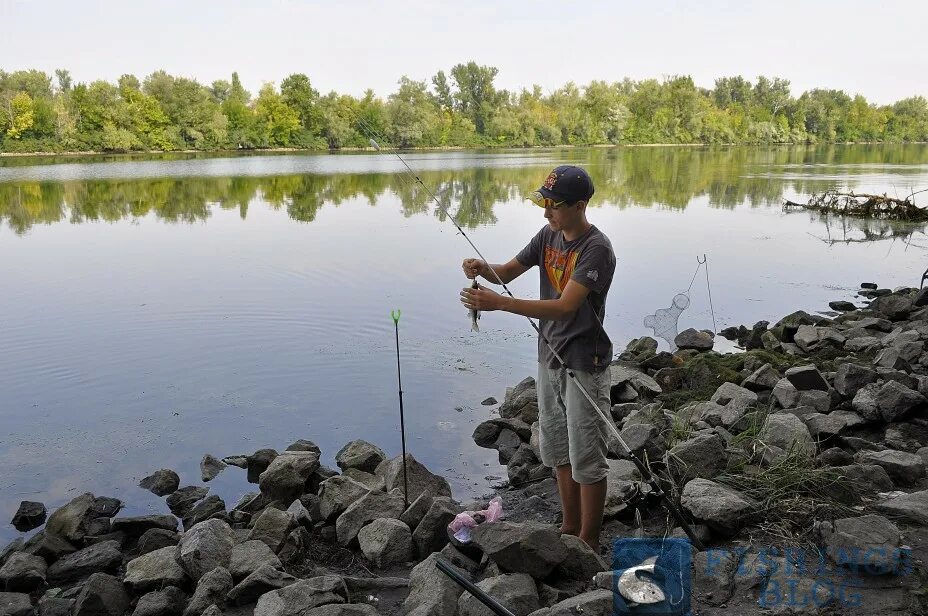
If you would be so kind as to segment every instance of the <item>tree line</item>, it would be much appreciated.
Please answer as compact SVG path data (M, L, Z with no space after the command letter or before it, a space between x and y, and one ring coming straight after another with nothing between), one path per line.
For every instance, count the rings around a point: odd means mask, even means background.
M253 149L274 148L329 149L368 147L370 133L396 147L511 147L608 144L766 144L928 141L928 99L918 95L887 105L870 104L865 97L831 89L815 89L793 96L788 79L759 76L754 82L739 76L718 78L711 89L698 87L690 76L616 82L594 81L582 87L571 82L548 94L537 85L516 92L495 87L498 69L469 61L421 81L402 76L395 91L384 100L369 90L360 98L335 92L320 94L305 74L291 74L278 85L266 83L255 96L244 88L237 73L207 85L158 70L142 80L126 73L115 84L102 80L75 84L68 70L58 69L53 76L38 70L0 71L0 152L44 152L85 151L108 152Z

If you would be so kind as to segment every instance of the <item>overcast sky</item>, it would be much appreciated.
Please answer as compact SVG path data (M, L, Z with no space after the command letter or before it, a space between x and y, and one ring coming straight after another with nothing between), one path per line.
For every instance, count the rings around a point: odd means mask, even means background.
M699 86L712 87L715 77L740 74L754 80L759 74L789 78L794 95L817 86L864 94L871 102L888 103L911 95L928 95L928 2L884 0L741 2L550 1L494 0L425 1L277 0L60 1L0 0L0 66L3 70L68 68L76 81L115 80L124 72L143 77L158 68L209 83L238 71L245 86L254 92L266 81L278 82L292 72L306 72L316 89L359 95L368 87L384 97L394 90L401 75L428 80L435 72L469 60L498 67L497 87L516 89L538 83L548 92L571 80L582 85L596 78L610 81L690 74Z

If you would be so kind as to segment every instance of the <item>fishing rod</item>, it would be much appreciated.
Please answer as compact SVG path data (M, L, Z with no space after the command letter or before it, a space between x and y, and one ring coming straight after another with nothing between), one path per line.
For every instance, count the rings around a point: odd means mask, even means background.
M664 490L656 476L652 474L648 466L638 458L624 440L613 422L578 379L572 369L568 367L563 359L532 318L526 317L531 325L559 363L563 366L569 378L592 407L596 409L612 435L622 447L624 455L636 466L644 482L650 485L653 493L682 528L694 546L701 551L705 549L704 545L682 513L673 502L672 498ZM426 192L436 204L441 212L449 218L459 232L484 263L490 264L482 253L460 225L455 217L442 203L435 194L419 177L395 148L387 148L403 165L409 174ZM357 118L359 126L366 132L370 143L375 150L382 151L381 144L374 138L380 135L361 118ZM515 297L493 267L488 267L498 283L511 298Z
M403 390L402 386L400 362L400 352L398 326L401 314L400 309L391 311L391 317L395 326L396 350L399 402L402 449L404 493L404 500L405 508L409 508L407 470L405 429L404 422Z

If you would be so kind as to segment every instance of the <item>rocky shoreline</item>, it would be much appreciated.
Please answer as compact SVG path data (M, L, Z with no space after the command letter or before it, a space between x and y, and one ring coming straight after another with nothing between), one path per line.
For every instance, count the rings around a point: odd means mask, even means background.
M434 566L438 557L457 566L517 616L614 613L611 541L631 537L684 537L613 442L602 554L594 554L579 538L557 534L560 509L552 472L537 459L537 402L533 378L515 385L472 435L479 446L495 448L508 471L508 483L474 504L454 501L447 481L407 455L409 500L403 494L403 461L364 441L351 441L335 455L338 470L320 465L321 450L309 440L298 440L280 452L270 449L225 458L203 457L200 479L206 483L231 466L240 467L258 488L230 508L204 485L182 485L176 472L164 468L143 479L139 486L165 498L165 514L121 518L119 500L84 493L47 516L44 504L24 502L12 522L19 531L42 530L0 549L0 615L182 616L229 614L325 616L349 615L486 616L491 612ZM744 349L742 353L718 354L711 333L687 329L676 338L677 352L658 352L658 342L646 337L632 341L611 367L612 416L630 450L646 460L695 525L709 549L691 552L693 613L924 613L928 576L923 568L928 544L928 398L928 290L884 290L868 284L859 293L868 306L833 301L830 317L796 311L772 326L767 322L722 331ZM447 525L463 510L480 511L497 494L503 501L504 520L477 525L466 545L452 537Z

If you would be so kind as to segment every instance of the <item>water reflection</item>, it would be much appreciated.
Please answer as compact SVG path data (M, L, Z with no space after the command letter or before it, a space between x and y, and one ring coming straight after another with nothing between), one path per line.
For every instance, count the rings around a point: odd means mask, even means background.
M834 186L903 190L907 178L914 182L928 172L928 145L909 145L758 148L695 148L677 147L535 150L527 153L488 156L480 153L411 153L418 177L467 228L496 223L493 207L534 189L554 160L587 165L596 181L597 195L595 204L622 208L633 206L684 209L695 197L706 196L711 207L730 208L746 203L752 206L779 204L786 193L805 194ZM275 209L285 209L293 220L312 223L320 208L364 197L373 206L389 192L400 198L405 216L428 214L444 217L425 189L400 170L399 162L385 154L337 156L314 155L214 158L173 156L151 160L135 158L100 163L93 159L67 159L70 180L55 179L57 165L39 166L35 163L62 163L63 159L6 159L0 165L0 209L0 222L21 235L37 224L113 221L151 216L166 222L192 223L209 218L212 205L247 217L249 205L260 199ZM222 175L198 175L198 163L211 164L214 173L218 159ZM119 165L119 177L107 178L106 167ZM434 169L452 161L452 168Z

